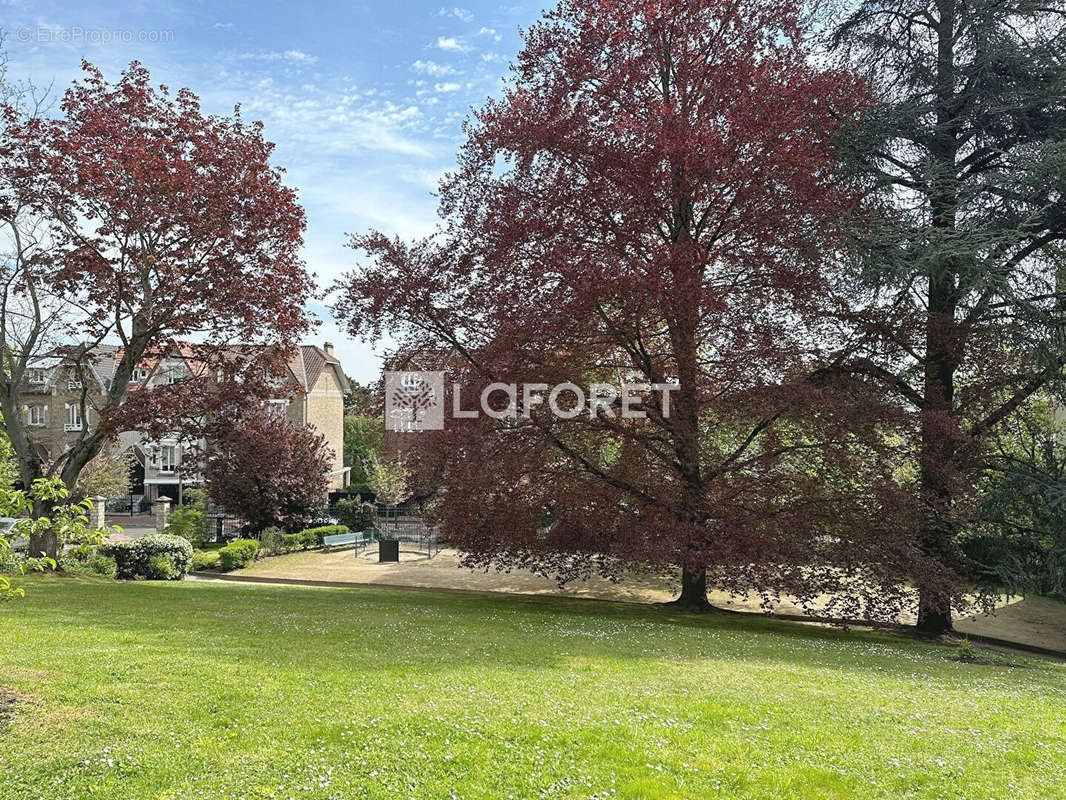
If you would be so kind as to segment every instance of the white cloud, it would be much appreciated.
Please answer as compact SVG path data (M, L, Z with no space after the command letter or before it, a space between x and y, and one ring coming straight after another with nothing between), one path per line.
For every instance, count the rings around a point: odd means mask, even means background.
M353 155L366 156L366 151L393 153L408 157L431 158L437 154L427 142L429 138L423 113L417 104L380 98L374 90L359 91L354 86L338 92L325 91L313 86L301 89L251 75L240 75L236 84L227 87L223 96L231 97L235 95L244 99L243 107L248 116L265 120L269 138L292 145L294 151L312 158L329 158Z
M458 52L467 52L472 48L461 40L455 37L438 37L436 46L443 51Z
M275 61L280 61L290 63L315 64L319 58L296 49L290 49L285 51L274 51L250 53L245 53L240 55L241 60Z
M436 83L434 87L437 92L453 92L461 89L460 84L452 82L445 83Z
M494 41L498 42L502 40L502 36L498 33L496 29L487 27L481 27L477 34L480 36L490 36Z
M506 58L502 54L488 52L481 54L481 61L488 63L506 63Z
M438 13L438 16L445 17L453 17L463 22L468 23L472 22L474 18L474 14L468 9L457 7L449 9L442 7Z
M212 25L213 29L219 30L232 29L234 26L234 24L230 22L225 23L221 22L217 22Z
M452 66L439 64L430 60L416 60L411 66L413 70L427 74L436 77L442 77L456 74L456 70Z

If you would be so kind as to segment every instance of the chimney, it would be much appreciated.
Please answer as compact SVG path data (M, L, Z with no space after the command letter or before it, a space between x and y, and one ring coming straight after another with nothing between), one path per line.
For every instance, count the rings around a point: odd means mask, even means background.
M323 348L325 352L331 359L334 355L334 347L332 343L328 341L324 343Z

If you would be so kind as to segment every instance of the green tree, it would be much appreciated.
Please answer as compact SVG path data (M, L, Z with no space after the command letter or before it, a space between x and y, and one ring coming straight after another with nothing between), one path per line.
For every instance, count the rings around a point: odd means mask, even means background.
M66 544L90 547L100 545L107 531L90 528L88 515L93 504L88 499L70 504L70 493L59 477L36 479L28 492L0 486L0 516L23 517L5 536L0 535L0 551L10 548L10 540L25 536L32 541L45 537L53 538L59 550ZM55 569L57 561L48 557L39 557L30 552L29 557L17 563L17 570L21 575L30 570L43 571L48 568ZM25 591L12 585L9 577L0 574L0 602L22 596ZM52 510L49 516L25 517L43 502Z
M2 417L0 417L0 487L9 487L18 479L18 467L15 458L15 454L10 441L2 424Z
M365 466L369 459L381 455L384 428L383 419L379 417L353 416L345 416L344 421L344 460L345 466L351 467L351 484L356 487L368 487L368 478Z
M107 498L121 497L128 494L130 489L130 474L132 467L132 456L128 453L120 453L115 451L114 447L104 449L88 462L79 475L74 489L79 496L89 498L100 496Z
M386 514L384 522L387 530L390 515L398 505L408 499L412 493L410 486L410 472L402 460L388 460L376 454L369 457L364 466L370 490L375 494L377 502L385 506Z
M924 512L918 536L928 564L913 576L920 592L918 628L933 635L950 630L952 610L968 587L965 562L957 545L963 504L981 467L983 449L990 434L1063 371L1066 310L1062 265L1054 246L1066 238L1066 37L1063 8L1030 0L865 0L835 31L835 42L852 66L868 75L878 98L849 144L858 177L866 182L872 207L856 236L857 286L865 290L856 348L840 361L847 370L877 381L917 415L919 424L917 493Z
M351 390L344 398L345 415L368 417L380 417L383 413L383 402L381 398L380 384L361 384L348 377Z
M987 456L987 469L979 484L980 496L978 521L962 535L962 548L972 564L979 580L994 590L1017 594L1037 594L1066 598L1066 443L1063 439L1063 425L1056 422L1053 404L1044 401L1032 404L996 432Z

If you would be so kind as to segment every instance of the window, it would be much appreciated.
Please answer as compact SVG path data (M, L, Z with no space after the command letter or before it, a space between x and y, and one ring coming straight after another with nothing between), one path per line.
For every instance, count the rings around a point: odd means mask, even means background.
M83 388L83 381L75 379L69 379L67 385L69 390L79 390Z
M67 420L65 427L65 431L81 431L83 428L83 423L80 404L67 404Z
M158 372L158 378L157 382L169 385L173 385L181 383L188 377L188 373L183 363L179 362L173 362L161 366Z
M138 367L133 369L130 380L135 383L139 383L147 380L149 373L147 369Z
M174 473L177 463L177 447L174 445L163 445L160 449L159 460L161 473Z
M30 406L28 409L28 425L38 427L42 427L46 425L46 418L47 406Z
M33 384L42 384L46 383L46 379L45 370L40 368L32 368L27 370L27 382Z

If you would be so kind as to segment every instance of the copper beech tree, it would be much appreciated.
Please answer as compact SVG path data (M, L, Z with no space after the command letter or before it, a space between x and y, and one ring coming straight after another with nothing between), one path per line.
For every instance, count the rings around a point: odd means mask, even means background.
M299 255L305 219L294 192L283 184L281 171L269 163L273 146L263 138L261 124L244 122L237 109L231 116L205 116L194 93L152 87L147 69L134 62L114 84L86 62L83 79L66 90L56 116L29 115L12 106L5 107L0 142L0 221L7 234L7 252L0 272L3 315L0 343L5 358L0 375L0 407L24 485L45 474L56 474L72 487L83 469L120 430L163 424L169 413L193 420L193 402L259 391L264 382L236 378L262 375L269 366L232 358L233 342L255 342L276 359L305 332L304 302L314 285ZM71 438L69 450L46 455L34 447L27 433L18 394L29 368L45 355L63 359L83 376L82 411L93 408L95 423ZM129 392L134 368L156 365L182 339L195 339L200 376L216 386ZM91 379L95 347L103 341L121 344L113 374L100 390ZM55 542L31 543L54 551Z
M269 525L293 530L305 525L316 511L326 506L328 478L332 457L323 437L308 426L296 426L280 415L254 410L228 424L218 426L204 469L205 484L212 499L224 509L238 515L248 523L252 533L258 534Z
M905 455L890 448L892 426L907 424L868 383L836 370L850 342L827 321L847 304L847 285L828 270L837 221L854 203L848 186L837 179L833 135L867 102L864 87L849 74L813 66L795 5L777 0L622 1L610 3L565 2L530 29L502 99L488 101L469 124L457 171L442 182L442 227L435 240L406 244L373 232L353 239L353 246L369 253L366 265L343 280L336 310L357 334L405 330L402 348L412 366L444 370L461 385L465 411L492 382L671 385L670 391L644 393L644 418L624 419L618 399L597 403L595 413L552 414L546 403L521 403L510 418L448 419L445 432L408 435L409 465L430 464L440 485L436 513L471 565L533 568L566 581L596 569L614 576L635 565L682 568L681 605L706 609L708 580L732 592L759 591L768 602L786 590L809 604L820 592L836 591L840 614L892 615L905 600L899 583L914 557L911 511L892 472Z

